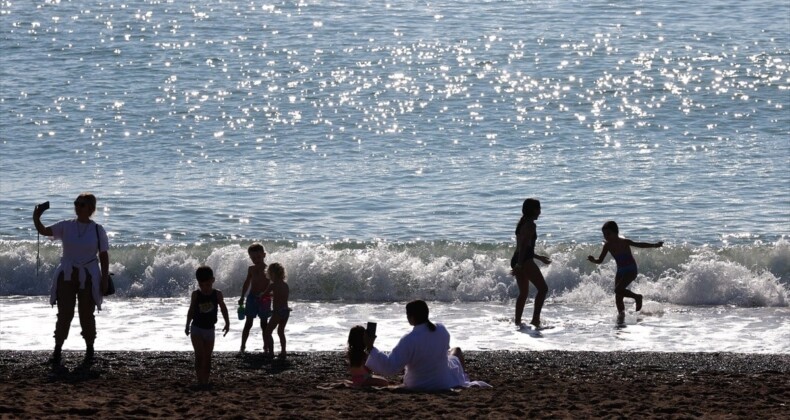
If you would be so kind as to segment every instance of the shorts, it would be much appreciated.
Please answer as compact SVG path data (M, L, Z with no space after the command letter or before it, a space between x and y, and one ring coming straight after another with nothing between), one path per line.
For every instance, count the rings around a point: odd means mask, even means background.
M215 341L215 332L214 328L208 329L199 327L193 324L191 325L190 334L194 337L198 337L206 341Z
M263 320L267 320L272 314L271 305L271 297L267 296L264 300L257 294L250 293L246 298L245 313L246 317L259 317Z
M638 272L638 267L634 264L630 264L628 265L622 266L618 266L616 271L616 275L623 275Z

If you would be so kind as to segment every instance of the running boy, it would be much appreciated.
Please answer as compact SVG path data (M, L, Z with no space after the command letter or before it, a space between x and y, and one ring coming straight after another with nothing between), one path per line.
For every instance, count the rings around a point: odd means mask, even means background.
M254 243L248 247L248 255L254 265L249 266L247 276L242 288L242 292L239 301L239 306L245 302L245 291L249 291L246 298L245 313L246 321L243 330L240 352L244 353L246 349L246 343L255 318L259 316L262 335L265 331L266 323L271 314L271 294L262 293L269 287L270 282L266 275L267 264L264 261L266 254L264 247L258 243Z
M213 288L214 278L213 270L207 266L200 266L196 271L196 278L198 282L199 289L192 292L190 306L188 311L185 331L186 335L191 335L191 340L195 353L195 365L197 378L199 386L208 386L211 367L211 360L215 339L215 325L217 321L218 307L221 311L225 322L223 337L229 330L229 321L228 312L221 292Z
M273 313L264 333L264 348L268 348L269 354L273 354L273 342L272 333L276 327L281 346L281 352L278 357L281 359L286 359L286 339L284 331L290 314L291 309L288 307L289 287L285 280L285 271L283 266L277 262L268 267L268 275L272 282L265 292L273 292Z
M660 248L663 244L663 240L656 243L649 243L635 242L627 238L619 237L619 228L615 221L607 221L602 228L602 232L605 239L605 243L599 258L595 259L592 255L588 256L588 261L598 264L602 263L607 253L611 253L617 264L617 269L615 277L615 283L616 305L618 312L618 320L621 321L625 316L623 298L627 297L635 299L636 303L636 311L641 311L643 296L640 294L636 294L626 288L637 278L638 271L636 262L631 252L631 247L644 248Z

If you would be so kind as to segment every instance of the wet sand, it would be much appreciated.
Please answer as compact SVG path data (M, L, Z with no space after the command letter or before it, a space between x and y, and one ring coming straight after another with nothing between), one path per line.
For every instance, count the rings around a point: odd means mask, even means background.
M258 418L274 416L278 418L446 418L453 415L462 418L588 418L611 417L690 418L790 418L790 355L748 355L721 353L615 353L546 351L542 352L467 352L467 370L472 379L488 382L494 389L473 388L436 393L417 393L394 389L378 390L337 387L321 388L348 379L342 352L292 353L285 362L263 358L260 354L215 353L211 388L202 390L196 386L191 352L99 352L91 365L82 364L82 352L65 352L61 367L48 363L49 352L0 351L0 418L86 417L117 418L165 417L170 418Z

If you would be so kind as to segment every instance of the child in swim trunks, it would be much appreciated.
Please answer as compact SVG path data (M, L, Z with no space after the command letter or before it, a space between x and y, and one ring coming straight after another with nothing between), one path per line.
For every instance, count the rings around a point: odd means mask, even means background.
M268 267L267 273L271 283L264 293L271 293L273 296L273 309L272 316L266 327L264 334L264 350L273 356L273 342L272 333L276 327L281 346L281 353L277 356L281 359L286 359L286 338L284 332L291 310L288 306L289 287L285 280L285 270L283 266L277 262Z
M636 303L636 311L640 311L642 306L643 295L634 293L626 288L636 279L638 272L636 262L631 252L631 247L644 248L657 248L662 247L663 241L652 243L635 242L627 238L619 237L619 228L615 221L607 221L602 228L602 232L605 239L604 247L598 259L594 258L592 255L588 256L588 261L598 264L602 263L607 253L611 253L617 264L617 269L615 277L615 285L616 305L618 312L618 322L621 322L625 315L623 298L627 297L635 299Z
M270 283L266 275L267 266L265 262L266 253L264 247L258 243L248 246L248 255L254 265L249 266L247 276L242 288L242 292L239 301L240 306L245 300L245 292L249 291L246 298L245 313L246 319L242 334L240 353L244 353L246 349L246 343L255 318L259 316L262 335L265 333L265 329L268 319L271 315L271 294L264 293Z
M188 313L185 331L186 335L191 335L191 340L195 353L195 362L196 374L199 386L203 387L209 385L209 379L211 368L211 361L215 339L215 327L218 309L221 310L225 323L223 337L229 330L229 318L227 309L221 291L212 288L215 280L212 269L207 266L201 266L196 271L196 278L200 289L193 291Z
M367 354L365 350L364 336L367 330L362 326L359 325L351 328L348 339L347 357L349 364L349 370L353 386L360 387L365 387L376 386L381 387L389 385L389 381L385 378L380 376L374 375L372 371L365 366L367 359Z

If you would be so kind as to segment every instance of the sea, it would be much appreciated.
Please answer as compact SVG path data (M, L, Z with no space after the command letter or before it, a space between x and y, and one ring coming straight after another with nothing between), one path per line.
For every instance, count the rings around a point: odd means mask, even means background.
M560 0L392 0L202 1L177 0L0 0L0 350L51 350L57 309L48 304L51 278L62 251L59 242L38 236L31 220L35 204L49 201L52 207L41 218L46 225L74 217L72 200L86 190L99 197L94 219L109 231L111 268L117 290L97 314L97 350L192 350L183 330L196 267L211 265L230 311L230 333L217 337L216 350L237 351L243 322L236 317L236 305L249 263L246 248L257 241L267 247L267 262L282 262L288 274L292 313L286 329L289 351L343 350L351 326L378 321L378 346L387 351L409 330L403 305L414 298L428 301L432 320L447 325L454 345L467 350L553 350L790 353L790 4L785 0L636 1ZM549 288L541 329L516 328L513 322L517 286L509 268L522 201L530 196L541 200L537 251L553 261L540 266ZM665 243L661 249L634 249L640 272L631 289L646 296L640 313L627 298L626 322L617 323L613 291L614 263L609 256L600 267L586 261L602 251L601 225L615 219L622 235L636 241ZM84 349L76 316L66 350ZM262 346L257 323L247 349Z

